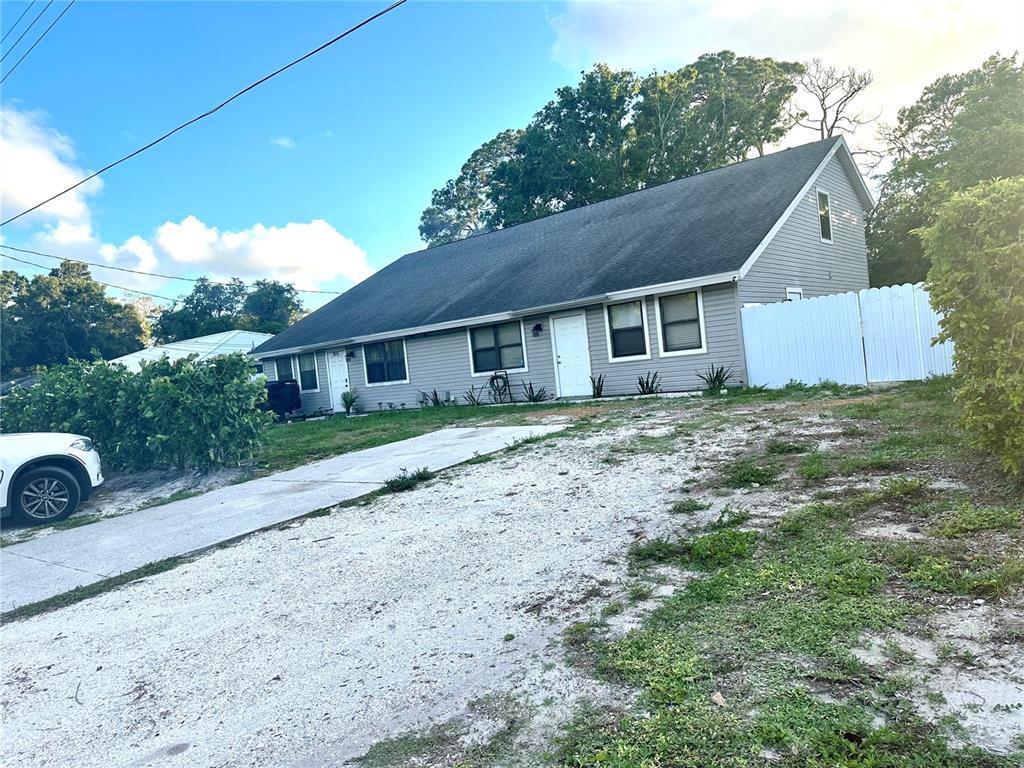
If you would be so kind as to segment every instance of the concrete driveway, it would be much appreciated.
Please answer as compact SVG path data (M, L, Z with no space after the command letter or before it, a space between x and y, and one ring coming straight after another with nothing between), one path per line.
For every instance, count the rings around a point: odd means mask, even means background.
M521 439L562 429L558 424L523 427L453 428L312 463L295 469L217 489L198 496L46 536L0 549L0 610L7 611L109 578L167 558L190 554L249 533L373 492L404 469L411 471L424 467L436 471L501 449Z

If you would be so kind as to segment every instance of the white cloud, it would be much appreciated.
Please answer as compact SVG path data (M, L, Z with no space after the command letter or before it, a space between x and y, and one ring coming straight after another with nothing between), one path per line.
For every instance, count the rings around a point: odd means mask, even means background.
M285 149L291 149L296 146L294 140L287 136L283 136L270 139L270 143Z
M221 231L205 224L194 216L188 216L179 223L167 222L157 229L154 240L157 249L169 262L223 275L237 276L245 279L272 278L290 282L301 288L315 288L324 283L340 279L352 283L360 281L371 274L365 251L321 218L305 223L289 223L281 227L258 224L241 231Z
M43 112L24 110L9 103L0 108L0 190L0 211L4 219L13 216L77 182L89 173L77 165L73 143L67 136L49 126ZM101 190L102 181L97 178L18 220L22 226L57 220L77 225L87 225L90 219L88 199Z
M323 219L277 227L260 224L238 231L223 231L207 225L195 216L189 216L179 222L166 222L157 228L149 238L133 235L120 244L103 242L86 226L62 224L37 232L30 238L28 247L43 252L127 269L193 277L206 276L218 281L238 276L247 282L259 279L275 279L290 283L301 289L320 289L337 286L339 290L364 279L372 273L364 251ZM93 266L93 276L101 281L174 298L191 290L190 283ZM329 295L305 294L301 296L307 307L314 308L330 299Z
M742 55L759 55L803 62L818 56L831 65L873 71L876 80L864 97L860 108L870 113L881 112L883 120L894 120L897 109L915 100L923 87L941 75L977 67L991 53L1012 54L1022 43L1020 32L1024 27L1024 4L1004 2L963 2L956 0L937 0L928 4L882 0L797 0L784 1L733 0L729 2L643 3L611 3L571 0L565 12L549 20L557 34L550 53L554 60L575 71L599 61L643 72L656 68L674 68L691 62L702 53L730 49Z

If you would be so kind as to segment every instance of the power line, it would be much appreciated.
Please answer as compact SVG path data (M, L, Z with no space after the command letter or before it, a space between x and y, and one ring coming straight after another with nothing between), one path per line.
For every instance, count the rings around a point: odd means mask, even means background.
M142 295L174 303L178 300L167 297L158 295L135 289L108 283L96 280L93 281L106 287L112 288ZM7 254L2 254L5 258L38 268L48 272L52 268L42 265Z
M218 285L229 285L230 283L223 281L210 280L206 278L194 278L190 277L164 274L109 265L101 263L59 256L33 250L20 248L0 243L1 248L48 258L78 263L99 268L166 279L194 282L205 279L210 283ZM343 292L311 289L294 289L299 293L312 293L334 295L339 295ZM246 287L253 287L252 283L245 283Z
M76 0L71 0L65 8L43 32L22 56L6 73L0 80L0 85L4 82L24 60L46 35L59 21L62 17L74 4Z
M46 11L54 0L49 0L44 7L17 39L0 57L0 63L7 57L8 54L16 48L18 44L31 29L39 19Z
M329 47L395 9L404 4L408 0L398 0L384 9L373 14L325 43L252 83L207 111L185 122L140 148L112 162L65 189L4 221L0 222L0 226L4 226L73 190L92 179L151 148L192 124L212 115L244 94Z
M22 13L19 16L14 23L0 39L0 44L2 44L18 25L22 19L28 12L36 1L37 0L31 0L26 6Z

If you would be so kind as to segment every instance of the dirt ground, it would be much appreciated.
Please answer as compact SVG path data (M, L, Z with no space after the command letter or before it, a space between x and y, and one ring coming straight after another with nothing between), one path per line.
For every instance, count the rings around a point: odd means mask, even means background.
M631 544L712 521L726 505L740 505L752 514L747 526L762 529L789 509L812 500L811 492L797 485L708 493L712 507L682 520L668 509L692 487L710 486L717 467L774 437L798 438L834 448L844 438L835 418L816 409L773 403L737 407L728 419L682 434L676 428L704 413L699 409L662 409L655 402L620 414L607 427L516 448L489 461L458 467L409 492L386 496L250 537L158 575L56 611L0 627L4 764L27 766L337 766L364 757L363 765L453 765L471 745L515 741L500 762L535 766L557 728L585 701L625 705L633 695L568 662L562 633L576 622L592 618L611 600L621 599L626 608L608 619L613 631L622 634L678 586L666 572L651 601L630 604L626 552ZM976 677L991 681L970 723L983 744L999 749L1021 733L1020 655L1007 655L1006 628L1021 616L1015 608L983 604L935 616L925 642L910 638L931 689L945 695L919 698L922 714L937 717L964 709L978 686L939 661L946 643L980 660ZM891 665L892 643L865 637L864 660Z

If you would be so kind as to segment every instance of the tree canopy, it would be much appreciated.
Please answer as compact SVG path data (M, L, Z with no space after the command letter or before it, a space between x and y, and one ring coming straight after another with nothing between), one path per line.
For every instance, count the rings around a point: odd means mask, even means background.
M258 280L249 288L237 277L225 283L219 283L200 277L191 292L173 307L162 312L154 323L154 334L158 342L164 343L237 329L271 333L278 333L301 317L303 309L294 286L272 280Z
M93 280L87 265L66 260L48 273L28 279L9 269L0 273L0 367L5 378L40 365L49 366L75 360L108 359L130 353L144 346L148 338L147 329L137 308L107 297L103 285Z
M933 223L939 207L957 193L983 181L1024 175L1024 64L1018 64L1015 57L992 56L979 68L960 74L943 76L925 88L917 102L899 111L896 123L880 132L894 166L882 177L879 202L868 218L869 267L873 286L923 280L930 266L918 233Z
M702 55L696 62L673 72L654 73L646 77L600 64L583 74L578 85L562 87L523 130L506 130L473 152L457 177L436 190L421 218L420 234L432 246L587 204L740 160L781 138L792 124L786 110L804 66L768 58L738 57L731 51Z

